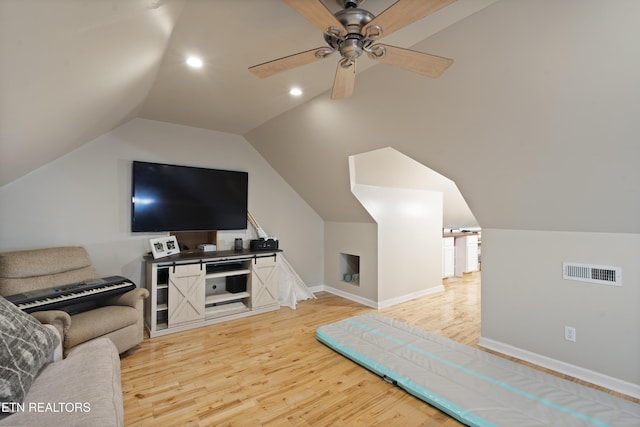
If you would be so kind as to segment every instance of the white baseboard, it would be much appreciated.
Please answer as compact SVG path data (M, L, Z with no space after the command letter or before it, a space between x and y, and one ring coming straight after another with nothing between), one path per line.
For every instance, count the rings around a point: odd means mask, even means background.
M444 286L442 285L437 286L409 294L387 300L381 302L377 302L354 294L349 293L333 287L324 285L320 285L309 288L314 293L324 291L367 306L372 308L379 309L388 307L428 295L444 291Z
M388 307L422 297L436 293L443 292L445 287L441 284L440 285L409 294L379 302L377 308L384 308Z
M378 308L376 302L372 300L356 295L349 293L333 287L324 285L322 290L341 297L373 308Z
M478 344L479 346L513 357L517 358L554 371L624 394L636 398L640 398L640 385L631 383L574 365L531 352L497 341L488 338L480 337Z

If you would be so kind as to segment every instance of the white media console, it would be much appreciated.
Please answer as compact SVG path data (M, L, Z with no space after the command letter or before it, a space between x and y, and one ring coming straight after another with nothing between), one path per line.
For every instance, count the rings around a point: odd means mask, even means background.
M183 253L159 259L145 256L146 272L146 286L151 296L145 300L145 325L151 337L159 336L279 309L278 286L278 269L277 258L282 250L256 251L245 250L241 251L195 252Z

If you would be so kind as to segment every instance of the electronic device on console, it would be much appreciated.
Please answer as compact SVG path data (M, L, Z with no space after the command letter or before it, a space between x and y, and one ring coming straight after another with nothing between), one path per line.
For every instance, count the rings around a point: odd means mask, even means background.
M278 249L278 240L273 238L262 238L258 239L250 240L250 249L255 251L264 250L269 250Z

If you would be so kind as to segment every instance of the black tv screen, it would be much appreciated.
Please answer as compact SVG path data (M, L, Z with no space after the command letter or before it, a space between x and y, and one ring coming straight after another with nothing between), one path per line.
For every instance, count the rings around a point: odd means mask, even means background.
M200 230L242 230L247 229L248 173L244 172L222 170L134 161L132 171L132 213L131 228L133 232L196 231Z

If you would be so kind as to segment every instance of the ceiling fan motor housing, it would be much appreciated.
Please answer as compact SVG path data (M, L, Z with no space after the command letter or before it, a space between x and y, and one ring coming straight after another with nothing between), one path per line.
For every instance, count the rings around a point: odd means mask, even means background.
M364 36L362 33L362 28L376 17L373 14L363 9L355 7L351 7L338 12L334 15L346 29L347 33L344 37L337 37L332 34L325 33L325 39L330 46L339 51L342 56L353 63L364 51ZM350 2L345 1L345 4Z

